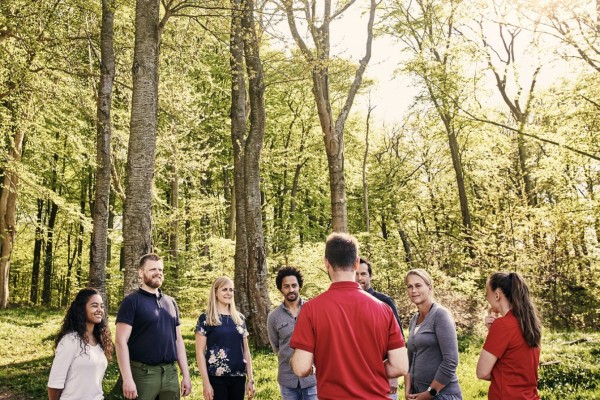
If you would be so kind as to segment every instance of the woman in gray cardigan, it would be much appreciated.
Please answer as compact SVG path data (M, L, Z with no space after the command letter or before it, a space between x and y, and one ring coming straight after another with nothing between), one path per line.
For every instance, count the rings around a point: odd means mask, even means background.
M405 399L410 400L426 400L434 398L445 400L457 400L462 399L462 394L456 373L456 369L458 362L458 349L455 323L449 311L441 305L434 303L433 294L433 288L431 276L424 269L412 269L406 276L407 293L410 299L417 307L418 311L410 320L408 343L409 372L405 377Z

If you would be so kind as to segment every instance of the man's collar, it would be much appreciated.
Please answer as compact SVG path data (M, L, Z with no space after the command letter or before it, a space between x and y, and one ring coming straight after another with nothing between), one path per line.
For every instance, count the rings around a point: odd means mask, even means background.
M159 287L157 292L158 294L158 295L155 293L149 292L145 290L140 286L138 290L138 292L144 295L153 297L158 298L160 299L163 295L162 291Z
M342 281L332 282L330 285L329 289L357 289L362 290L359 284L353 280L352 281L348 280L346 281Z

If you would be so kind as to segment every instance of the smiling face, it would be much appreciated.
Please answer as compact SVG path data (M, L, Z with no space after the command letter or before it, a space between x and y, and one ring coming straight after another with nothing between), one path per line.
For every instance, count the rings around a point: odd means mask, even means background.
M86 304L86 322L94 324L99 324L102 320L104 316L104 304L102 298L99 294L96 294L91 296Z
M164 279L163 272L163 262L160 260L147 260L144 264L139 270L139 274L143 284L149 288L154 289L158 289L162 284Z
M293 303L299 299L299 293L300 289L298 281L296 275L288 275L290 276L285 276L282 280L281 288L281 292L288 303Z
M424 303L431 302L431 288L420 276L413 274L409 274L406 279L406 283L407 293L411 301L417 306Z
M368 271L368 265L364 263L360 263L355 273L355 281L360 284L361 288L366 291L371 288L371 277Z
M217 288L215 293L217 301L220 304L227 307L232 303L234 296L234 289L233 282L227 280L223 285Z

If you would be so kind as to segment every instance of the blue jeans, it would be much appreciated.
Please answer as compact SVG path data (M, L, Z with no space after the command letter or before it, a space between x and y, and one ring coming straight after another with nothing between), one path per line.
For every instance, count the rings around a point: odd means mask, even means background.
M295 388L291 388L285 387L280 385L280 389L282 397L282 400L317 400L317 389L316 385L314 386L303 388L299 387Z

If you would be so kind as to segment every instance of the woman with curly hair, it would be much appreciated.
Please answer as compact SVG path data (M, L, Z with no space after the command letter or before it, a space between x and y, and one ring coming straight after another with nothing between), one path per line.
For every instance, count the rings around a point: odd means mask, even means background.
M200 315L196 328L196 357L203 384L203 395L205 400L243 400L245 393L250 399L255 395L251 357L248 344L248 333L243 315L236 310L234 299L234 289L232 280L224 276L215 280L211 287L206 311Z
M112 357L113 345L104 310L104 304L102 298L97 290L90 288L81 289L71 304L64 319L60 330L55 341L55 354L48 382L48 396L50 400L58 400L83 399L96 400L103 399L102 381L108 362Z

